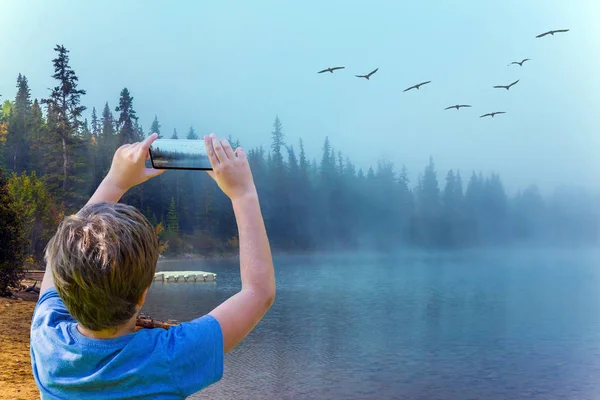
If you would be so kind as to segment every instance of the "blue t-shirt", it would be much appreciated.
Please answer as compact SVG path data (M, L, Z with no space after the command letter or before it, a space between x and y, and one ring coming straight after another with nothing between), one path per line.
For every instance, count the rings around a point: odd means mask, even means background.
M52 287L40 296L34 312L31 330L31 353L33 374L43 399L122 399L141 398L164 399L182 399L220 380L223 374L224 348L222 332L218 321L210 315L167 329L143 329L138 332L107 340L87 338L78 331L77 323L67 310L56 290Z

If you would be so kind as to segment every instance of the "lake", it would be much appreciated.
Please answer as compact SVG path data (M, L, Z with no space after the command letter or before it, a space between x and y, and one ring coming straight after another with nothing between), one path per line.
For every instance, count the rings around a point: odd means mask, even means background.
M564 250L530 251L521 249L433 253L409 251L399 255L349 254L275 257L278 293L275 304L255 330L235 349L226 356L223 380L194 396L201 399L470 399L600 399L600 252L593 250ZM238 260L164 262L159 265L160 270L206 270L219 274L216 283L154 283L149 293L144 312L158 319L170 318L183 321L205 314L240 289Z

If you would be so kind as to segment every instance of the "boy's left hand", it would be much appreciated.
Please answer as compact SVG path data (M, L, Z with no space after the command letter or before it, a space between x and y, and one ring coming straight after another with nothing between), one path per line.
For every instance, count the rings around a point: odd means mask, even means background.
M151 168L146 168L145 162L149 157L149 150L152 143L157 139L158 135L155 132L143 141L131 144L126 144L118 148L114 155L111 167L106 177L110 182L121 190L125 191L131 188L165 172L165 170L159 170Z

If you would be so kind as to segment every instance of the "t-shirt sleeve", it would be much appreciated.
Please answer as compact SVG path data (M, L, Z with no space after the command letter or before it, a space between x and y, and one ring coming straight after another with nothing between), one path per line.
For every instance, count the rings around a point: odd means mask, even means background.
M167 359L175 385L182 394L187 397L220 380L223 374L224 354L224 347L222 330L217 320L209 314L190 322L185 322L170 328L166 333L166 347Z
M52 327L56 326L59 322L70 321L74 321L73 317L71 316L55 288L53 287L46 290L39 298L34 311L32 322L32 331L43 325Z

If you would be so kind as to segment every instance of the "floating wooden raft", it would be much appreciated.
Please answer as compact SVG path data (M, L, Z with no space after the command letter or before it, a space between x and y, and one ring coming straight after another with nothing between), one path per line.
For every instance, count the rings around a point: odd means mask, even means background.
M169 282L199 282L216 281L216 274L210 272L200 271L163 271L155 273L154 280Z
M173 320L161 321L157 321L148 316L142 314L137 317L136 322L136 331L143 329L155 329L153 328L169 329L170 327L178 325L178 322Z

